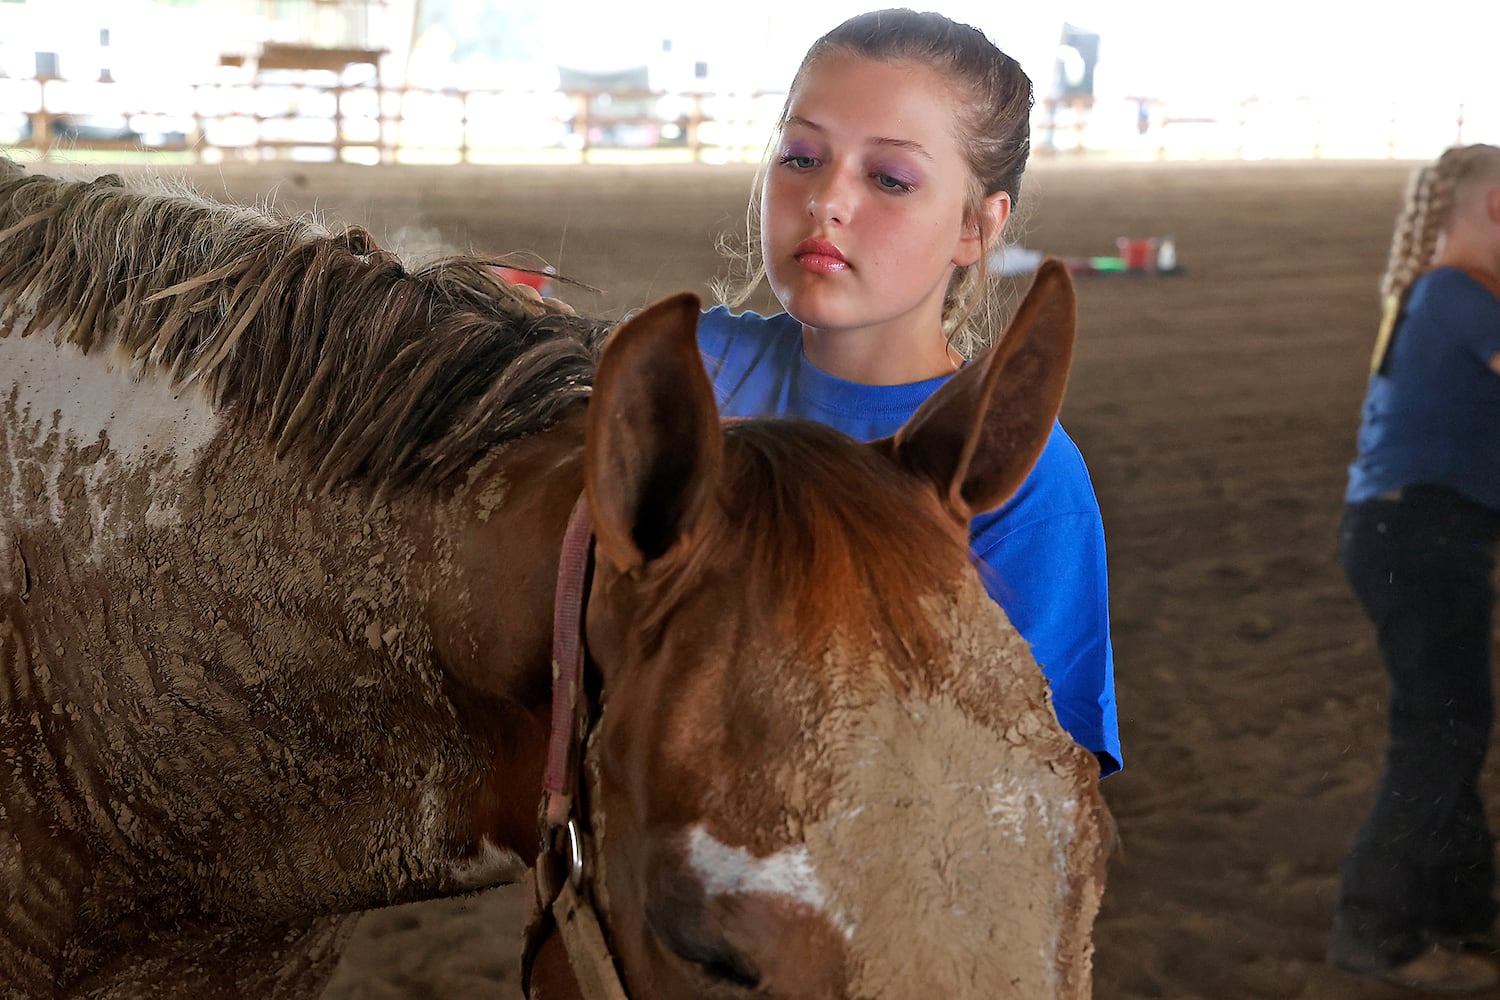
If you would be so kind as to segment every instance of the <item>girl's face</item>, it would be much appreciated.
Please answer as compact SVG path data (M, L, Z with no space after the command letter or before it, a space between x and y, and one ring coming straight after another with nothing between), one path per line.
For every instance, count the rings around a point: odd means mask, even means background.
M762 250L771 287L782 306L804 326L821 331L861 331L892 338L892 346L941 336L942 301L954 267L975 263L984 250L978 230L963 221L970 174L956 137L956 90L937 72L911 62L892 63L834 53L811 65L790 100L786 124L775 148L762 193ZM986 200L991 223L997 233L1009 210L1008 196L1001 194Z

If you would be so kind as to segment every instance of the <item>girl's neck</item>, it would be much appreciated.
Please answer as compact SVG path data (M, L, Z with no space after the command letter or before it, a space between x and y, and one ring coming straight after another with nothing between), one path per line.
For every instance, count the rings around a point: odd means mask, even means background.
M1500 278L1500 247L1492 240L1470 238L1458 233L1452 233L1444 241L1440 251L1432 263L1432 267L1447 267L1480 270Z
M803 325L803 353L807 360L819 370L846 381L868 385L899 385L923 381L951 374L963 365L964 359L939 335L925 337L904 345L890 340L890 335L870 330L830 331L817 329Z

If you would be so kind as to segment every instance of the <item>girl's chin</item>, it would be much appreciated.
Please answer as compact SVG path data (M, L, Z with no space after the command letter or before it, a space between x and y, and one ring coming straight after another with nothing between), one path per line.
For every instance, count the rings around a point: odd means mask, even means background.
M849 325L852 315L847 304L835 301L830 296L823 294L809 294L792 290L776 294L777 298L786 312L803 325L815 328L837 328Z
M805 327L816 330L838 330L852 326L847 317L837 312L825 309L807 308L794 304L785 310L794 319Z

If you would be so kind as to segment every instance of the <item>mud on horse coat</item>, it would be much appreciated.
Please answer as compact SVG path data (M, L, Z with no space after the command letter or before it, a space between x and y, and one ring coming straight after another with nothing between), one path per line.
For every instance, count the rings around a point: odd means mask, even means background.
M605 341L603 326L533 308L493 279L486 260L459 257L414 271L367 237L108 177L85 184L36 176L0 159L0 893L0 996L315 997L358 911L519 880L534 857L551 699L549 642L561 538L576 497L585 492L597 535L585 627L594 722L580 756L588 864L578 889L596 908L623 984L633 997L902 998L1086 997L1108 829L1093 760L1059 729L1038 669L967 561L964 526L971 513L1000 504L1027 473L1059 407L1074 330L1071 289L1060 267L1044 267L1002 346L959 373L894 439L863 446L815 424L719 421L694 338L698 301L683 295L646 309ZM530 987L538 999L579 992L557 936L537 949Z

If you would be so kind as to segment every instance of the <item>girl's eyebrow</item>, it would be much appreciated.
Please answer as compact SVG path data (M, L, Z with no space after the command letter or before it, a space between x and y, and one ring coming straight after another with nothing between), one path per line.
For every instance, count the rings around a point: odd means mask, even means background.
M868 144L901 149L922 157L930 161L934 159L930 153L919 143L912 140L877 136L867 139ZM786 119L786 126L798 125L820 133L826 132L825 128L816 123L802 117L793 115Z

